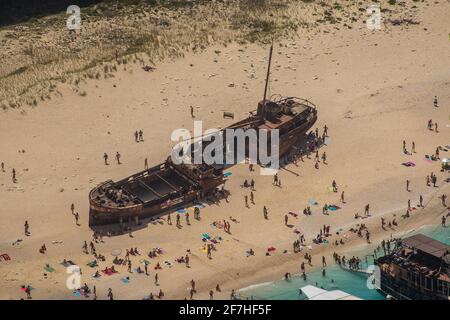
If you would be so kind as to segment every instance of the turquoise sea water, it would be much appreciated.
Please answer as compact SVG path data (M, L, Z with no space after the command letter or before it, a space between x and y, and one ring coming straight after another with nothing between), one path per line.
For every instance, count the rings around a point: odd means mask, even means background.
M303 294L299 294L299 288L309 284L323 288L327 290L341 290L365 300L385 300L384 296L380 294L377 290L371 290L367 288L367 274L352 272L341 269L339 266L334 265L326 268L326 274L324 278L321 270L308 273L306 281L302 278L298 276L293 277L290 281L283 280L251 286L240 290L239 292L240 298L245 299L292 300L303 300L307 298ZM435 239L450 245L450 228L446 228L433 226L426 226L407 235L422 233ZM365 252L358 253L359 258L364 259L366 254L372 251L372 248ZM368 258L368 264L372 263L372 258Z

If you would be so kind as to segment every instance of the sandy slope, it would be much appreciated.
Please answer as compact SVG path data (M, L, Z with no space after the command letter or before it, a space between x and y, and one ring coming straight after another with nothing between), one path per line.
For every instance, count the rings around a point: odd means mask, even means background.
M249 173L245 166L234 167L227 186L232 194L230 202L202 209L202 222L195 221L179 230L172 226L156 224L134 233L133 239L126 235L106 239L96 248L108 258L100 267L111 266L111 250L138 247L143 253L154 247L163 247L168 252L151 264L184 255L187 248L192 250L192 269L176 264L159 272L160 282L167 298L185 298L190 279L195 279L199 290L198 298L206 298L209 290L219 283L224 290L222 297L228 297L230 288L238 288L259 281L279 279L287 271L296 272L303 255L281 254L284 249L290 250L296 235L282 221L288 211L301 212L311 197L322 203L338 203L340 197L327 189L333 179L345 190L347 203L335 214L323 216L319 205L313 208L313 216L290 220L309 237L314 236L323 224L332 225L332 231L357 224L352 216L370 202L373 217L365 221L378 238L429 223L438 224L443 208L436 197L448 192L438 163L424 162L423 156L434 152L437 145L450 145L450 50L448 13L449 3L441 2L423 10L420 16L421 24L407 27L393 27L373 33L364 27L300 37L297 41L276 43L271 92L310 98L319 108L319 129L328 124L332 144L323 148L330 162L316 170L311 159L288 168L300 176L281 170L282 188L272 187L272 178ZM15 299L24 297L18 286L29 283L35 288L33 298L75 298L65 286L66 273L59 263L63 258L71 259L83 267L83 282L96 285L99 298L105 298L107 288L112 287L117 299L138 299L160 289L153 284L154 270L149 277L133 274L128 286L118 280L127 274L125 267L119 269L121 274L94 281L88 276L95 271L85 265L92 257L81 253L83 241L90 241L92 233L88 226L88 190L102 180L122 178L143 168L145 156L154 164L164 161L171 148L170 133L178 127L194 128L188 105L195 106L197 119L204 121L205 128L228 125L232 121L222 119L222 110L234 112L238 118L244 117L262 97L267 48L231 45L158 65L155 72L147 73L137 68L120 71L115 78L101 81L92 80L84 87L88 96L81 97L63 86L59 87L62 97L21 113L10 111L1 114L0 130L1 160L6 164L6 173L0 173L0 251L11 256L13 261L0 263L0 299ZM420 194L424 195L427 209L417 212L396 230L379 231L379 216L397 214L397 221L404 212L409 198L415 206ZM200 235L205 232L225 238L210 261L201 250ZM247 178L256 180L256 205L246 210L243 198L245 191L238 186ZM214 220L225 219L236 217L241 223L232 223L231 236L209 226ZM123 164L104 166L102 158L103 152L108 152L112 160L115 151L121 152ZM416 154L409 156L402 155L402 140L416 143ZM432 171L438 174L439 188L425 187L425 177ZM355 239L346 246L328 248L340 252L363 245L363 240ZM81 216L81 227L76 227L69 208L72 201ZM428 118L439 123L439 134L425 129ZM42 266L48 262L57 269L44 280ZM143 129L145 142L134 144L133 131ZM276 255L265 257L263 253L269 245L278 248ZM23 222L30 221L31 237L23 236ZM18 184L11 183L11 171L14 166L18 173ZM262 205L269 207L270 221L263 220ZM244 252L250 248L256 250L256 257L246 258ZM407 168L400 165L405 161L414 161L417 167ZM433 95L439 96L440 108L432 107ZM44 242L49 251L44 256L37 251ZM405 190L405 179L411 179L411 193ZM20 237L24 241L18 246L10 245ZM55 240L62 240L63 244L51 244ZM315 251L327 249L313 246Z

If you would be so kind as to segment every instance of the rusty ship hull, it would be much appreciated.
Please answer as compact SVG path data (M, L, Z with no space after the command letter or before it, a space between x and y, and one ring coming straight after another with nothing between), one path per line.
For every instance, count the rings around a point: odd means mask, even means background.
M89 218L89 225L93 226L118 223L122 226L131 223L139 224L140 219L155 217L167 212L173 211L190 203L199 202L211 197L213 201L226 192L223 187L226 180L223 174L224 167L229 165L220 164L216 165L203 163L197 164L176 163L169 157L164 163L116 182L109 180L95 187L89 194L90 209ZM256 129L258 136L258 148L261 134L268 135L265 137L267 155L271 154L271 131L276 130L279 136L278 152L277 156L282 157L291 151L295 145L317 121L317 107L308 100L293 97L273 100L266 98L268 87L273 44L270 51L264 96L263 100L258 103L257 110L250 112L249 117L231 125L224 129ZM250 145L246 144L244 148L247 155ZM191 143L191 151L197 147L196 143ZM227 153L227 145L221 152ZM222 185L222 190L217 190Z
M225 181L221 170L208 167L197 176L192 171L187 165L175 165L169 158L166 162L116 182L109 180L92 189L89 195L90 206L89 219L90 226L120 223L130 225L130 223L138 224L141 219L153 217L163 213L175 210L189 203L202 200Z

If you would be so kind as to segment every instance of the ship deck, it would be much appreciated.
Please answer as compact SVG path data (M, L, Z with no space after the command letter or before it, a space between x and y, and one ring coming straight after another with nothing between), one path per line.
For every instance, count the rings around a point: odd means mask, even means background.
M166 167L161 170L153 170L151 169L144 171L137 175L131 177L126 180L119 181L116 185L116 187L120 188L141 201L144 204L165 198L172 193L178 193L183 190L186 190L193 186L193 182L183 176L171 167Z

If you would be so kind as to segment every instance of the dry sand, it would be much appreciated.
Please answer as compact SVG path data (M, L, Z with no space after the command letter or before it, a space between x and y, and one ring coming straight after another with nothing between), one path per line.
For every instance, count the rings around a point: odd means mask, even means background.
M94 281L90 276L96 270L85 265L93 256L83 254L81 248L84 241L90 241L92 233L88 225L88 192L93 186L107 179L117 180L143 169L145 156L152 165L162 162L171 150L170 133L177 128L194 128L188 106L194 106L197 120L203 120L205 128L229 125L232 121L221 118L224 110L234 112L238 119L245 117L262 97L267 49L256 45L212 47L200 54L187 54L184 59L158 64L154 72L144 72L138 67L121 68L114 79L90 80L83 87L87 94L84 98L63 85L57 86L62 96L34 107L2 112L0 129L1 161L5 163L6 173L0 173L1 210L0 254L8 253L13 261L0 262L0 299L18 299L25 296L18 288L23 284L31 284L33 299L76 299L65 285L67 273L60 263L64 258L72 260L82 267L82 283L96 286L99 299L104 299L108 288L113 288L116 299L139 299L162 288L166 298L182 299L189 296L189 280L196 279L198 291L194 298L207 298L209 290L220 284L223 292L215 297L228 298L230 291L258 282L280 279L285 272L297 273L304 254L282 254L283 249L292 250L292 243L297 237L291 228L284 226L284 216L289 210L300 214L298 219L290 218L290 223L306 234L309 243L324 224L330 225L333 232L341 228L348 237L346 246L313 246L313 253L322 256L321 251L344 253L364 246L365 240L353 237L347 230L361 221L353 219L356 212L363 213L365 203L370 203L372 216L364 221L369 226L374 241L428 224L438 224L445 209L437 197L450 192L438 162L429 163L424 160L424 154L432 154L438 146L450 145L450 78L449 3L443 1L423 8L419 15L420 25L391 26L380 31L370 31L361 23L355 28L275 43L271 92L309 98L319 107L318 128L328 125L331 143L320 151L326 151L329 163L316 170L311 159L287 167L298 175L281 170L282 188L272 186L272 178L249 172L246 166L235 166L230 170L233 174L226 185L231 193L230 201L202 209L200 222L191 218L190 227L183 222L183 228L156 223L133 233L133 238L126 235L107 238L95 247L108 258L99 267L112 266L112 250L136 247L143 253L154 247L161 247L167 252L151 262L150 276L131 274L130 284L123 284L119 278L129 275L125 267L118 267L120 274ZM339 195L327 190L334 178L346 195L346 203L341 210L326 216L320 211L323 203L339 203ZM210 261L200 249L202 233L224 238ZM250 177L256 180L256 205L245 209L243 198L247 191L239 185ZM415 211L407 221L401 220L409 198L415 206L421 193L425 197L426 209ZM239 224L231 223L232 236L210 226L213 221L227 219L231 216L239 220ZM398 229L385 231L380 230L380 216L390 219L397 214ZM175 266L158 271L161 286L154 286L154 264L169 260ZM187 249L191 250L191 269L172 260L183 255ZM402 140L415 143L417 153L407 156L402 154ZM301 212L311 197L319 202L309 217L303 216ZM438 188L426 187L425 178L432 170L438 175ZM73 202L81 217L81 226L77 227L70 211ZM135 144L133 134L138 128L144 131L144 142ZM425 127L429 119L439 123L439 132L430 131ZM43 267L47 262L57 269L45 278ZM30 225L31 237L23 236L23 224L26 219ZM122 165L116 165L112 160L116 150L122 154ZM277 247L277 252L268 258L263 254L269 246ZM114 164L104 166L102 156L106 151ZM263 219L262 205L269 207L270 220ZM11 183L11 169L16 168L18 183ZM257 252L255 257L246 258L245 253L251 247ZM400 165L406 161L415 161L416 167L408 168ZM48 252L42 255L37 251L44 242ZM411 180L411 193L405 190L405 179ZM435 94L439 99L439 108L432 107ZM312 262L318 265L321 259L315 256ZM143 256L133 259L135 267ZM18 239L24 239L19 245L11 245ZM450 156L450 152L441 151L441 156ZM56 239L63 243L52 244Z

